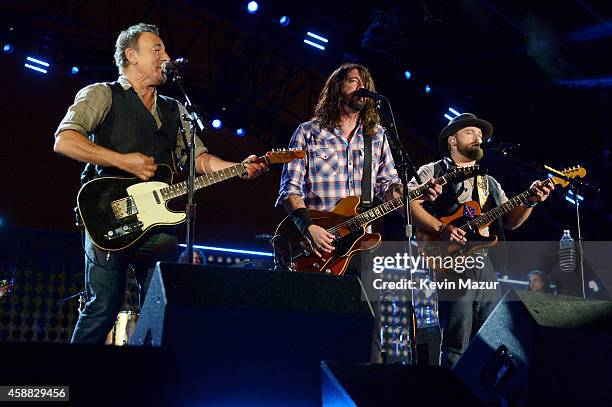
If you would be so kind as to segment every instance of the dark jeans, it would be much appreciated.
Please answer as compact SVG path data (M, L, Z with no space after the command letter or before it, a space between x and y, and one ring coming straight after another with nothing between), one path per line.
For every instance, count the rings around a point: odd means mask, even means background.
M381 332L381 323L380 298L368 298L369 301L374 313L374 320L371 347L370 360L371 363L382 363ZM372 277L371 266L373 259L372 252L365 251L363 252L359 252L352 257L346 270L344 275L353 275L361 278L364 286L369 283L362 280L367 279ZM364 265L370 265L367 273L362 274L362 261Z
M460 289L454 290L438 290L438 313L441 336L440 365L452 368L459 359L467 347L470 341L476 334L500 300L500 289ZM491 261L487 257L484 268L467 270L461 274L436 274L436 281L453 281L458 285L459 279L469 279L478 282L497 282L496 274Z
M72 338L71 343L104 344L107 334L115 322L123 303L128 266L132 266L138 279L144 287L141 297L143 302L156 262L161 261L177 261L177 240L175 234L163 231L142 238L139 243L123 251L115 252L107 252L96 248L87 235L85 243L86 256L85 261L85 287L87 295L87 300L84 310L79 316Z

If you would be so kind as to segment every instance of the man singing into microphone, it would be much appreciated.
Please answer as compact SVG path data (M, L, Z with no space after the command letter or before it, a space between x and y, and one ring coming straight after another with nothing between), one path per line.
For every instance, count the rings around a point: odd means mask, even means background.
M332 210L340 199L350 196L362 196L362 187L364 168L364 143L372 143L371 156L371 184L372 195L382 200L401 196L401 186L383 129L379 124L379 116L371 99L357 96L353 93L363 88L375 93L374 82L368 70L360 64L346 63L335 70L327 80L320 94L313 119L299 125L291 139L289 147L307 151L307 157L285 165L282 172L279 197L276 204L284 206L298 229L309 239L316 254L332 252L334 236L323 228L312 223L306 208L328 211ZM348 267L347 274L359 274L360 259L355 255ZM380 348L373 347L372 360L380 360ZM437 191L430 189L431 200L440 190L439 185Z
M117 81L89 85L78 92L56 132L54 150L73 159L87 163L81 178L83 182L102 176L134 176L146 181L153 177L159 164L167 164L176 170L180 161L186 160L183 152L184 145L180 130L182 125L188 133L190 124L183 123L181 118L186 109L176 100L157 94L156 88L166 82L166 75L162 68L170 60L156 26L141 23L122 31L116 41L114 59L120 75ZM175 261L177 257L177 239L173 228L159 228L144 237L133 247L117 252L106 252L96 248L87 236L85 243L85 284L88 301L77 322L71 342L102 344L116 318L122 304L128 266L132 265L146 288L155 263L160 260ZM196 171L200 174L220 170L236 164L210 154L200 140L196 137ZM265 169L263 165L248 162L255 160L257 156L250 156L244 161L247 173L243 178L254 179Z
M490 314L500 298L498 290L482 289L468 289L466 290L438 290L439 306L439 322L442 335L440 362L442 366L453 367L467 346L470 340L477 332ZM415 224L423 231L439 235L440 240L466 242L465 231L454 226L442 223L438 218L449 215L456 211L461 203L472 201L479 202L483 213L509 201L497 180L488 175L478 175L459 184L448 184L435 202L413 201L411 207ZM437 178L447 173L451 168L471 166L483 157L484 153L480 145L491 136L493 129L491 124L469 113L464 113L451 120L438 136L438 147L445 156L442 160L424 165L417 171L422 179ZM547 198L553 187L544 185L539 181L534 181L531 186L533 194L528 205L516 207L506 215L502 222L491 224L492 234L503 237L503 228L514 229L518 227L529 217L533 206ZM457 282L457 278L464 278L476 282L497 282L496 275L491 262L485 251L476 254L485 257L484 267L466 270L459 275L452 272L436 275L436 280ZM479 231L482 236L489 236L488 228ZM413 178L410 184L410 188L419 186Z

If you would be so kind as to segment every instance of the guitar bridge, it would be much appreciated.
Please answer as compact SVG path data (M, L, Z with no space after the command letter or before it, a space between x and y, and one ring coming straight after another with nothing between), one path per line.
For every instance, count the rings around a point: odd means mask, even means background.
M119 227L108 231L104 235L105 238L110 241L131 233L138 232L142 230L143 222L138 221L128 224Z
M122 219L129 216L137 214L138 210L134 202L132 197L127 197L111 202L111 206L114 214L117 219Z

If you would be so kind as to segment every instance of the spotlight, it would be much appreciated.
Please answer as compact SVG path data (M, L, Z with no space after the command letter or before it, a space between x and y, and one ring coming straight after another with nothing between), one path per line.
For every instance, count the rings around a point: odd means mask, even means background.
M447 109L456 116L459 116L461 113L456 110L452 108Z
M3 45L3 52L7 54L11 54L14 50L13 44L7 43Z
M424 89L425 89L425 93L428 94L431 92L431 86L428 84L427 84Z
M279 22L278 20L280 26L285 27L289 25L290 23L290 17L285 15L284 15L279 18Z
M254 14L258 11L259 7L258 3L255 1L250 1L247 5L247 10L250 14Z
M214 119L212 122L212 124L213 128L218 129L220 129L222 126L222 121L219 119Z
M321 50L325 50L325 46L322 44L326 44L328 43L328 39L319 35L315 33L309 32L306 33L307 38L303 39L304 43ZM315 42L315 40L317 41L319 42Z
M238 137L243 137L246 133L245 129L243 128L238 128L235 133Z
M444 114L444 117L449 120L449 121L453 119L453 117L448 114Z
M77 66L73 66L71 69L72 76L73 75L77 75L80 71L79 67Z
M411 79L412 75L410 71L406 70L405 72L404 70L404 76L406 80L407 80Z

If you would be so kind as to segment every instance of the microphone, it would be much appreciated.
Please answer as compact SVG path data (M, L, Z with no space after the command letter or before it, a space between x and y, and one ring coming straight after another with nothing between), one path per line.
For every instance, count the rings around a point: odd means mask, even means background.
M480 144L480 148L484 150L501 151L506 151L516 149L520 148L520 144L512 143L498 143L486 142Z
M357 90L352 93L352 97L362 97L371 98L376 100L383 99L387 99L382 95L363 88Z
M162 71L167 74L170 73L176 72L179 70L188 63L188 59L186 58L176 58L178 59L167 61L163 61L161 67Z

